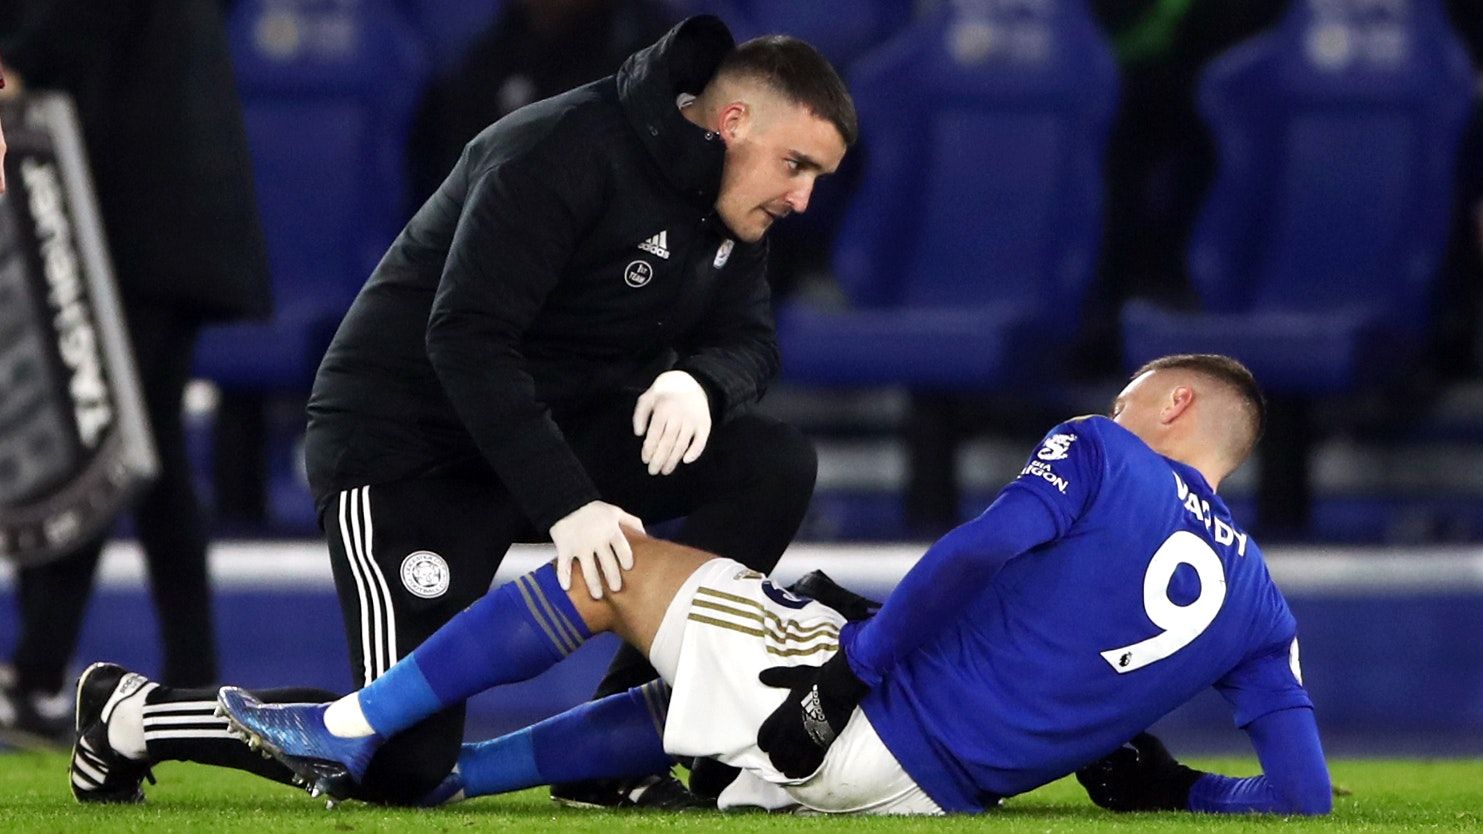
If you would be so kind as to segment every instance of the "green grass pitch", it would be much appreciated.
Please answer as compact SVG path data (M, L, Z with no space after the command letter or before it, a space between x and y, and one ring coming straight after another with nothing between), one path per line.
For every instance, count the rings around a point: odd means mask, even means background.
M1348 793L1337 798L1334 815L1320 819L1265 817L1222 818L1176 814L1114 815L1093 807L1070 778L1014 799L1003 810L983 816L928 819L828 818L738 813L583 812L555 807L541 790L478 800L430 811L392 810L350 803L331 810L300 792L243 774L171 762L156 768L159 785L146 787L150 802L138 807L85 807L75 804L67 790L65 755L19 753L0 756L0 831L9 834L92 832L137 832L141 834L180 832L395 832L399 834L538 831L613 834L630 831L709 832L967 832L992 831L1033 832L1341 831L1483 831L1483 760L1339 760L1331 763L1335 782ZM1254 760L1194 760L1193 766L1229 773L1254 773Z

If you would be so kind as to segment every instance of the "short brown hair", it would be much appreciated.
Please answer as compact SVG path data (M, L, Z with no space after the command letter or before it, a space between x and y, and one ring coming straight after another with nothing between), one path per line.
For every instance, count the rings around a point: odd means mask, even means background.
M858 119L852 99L844 83L827 59L808 43L787 35L769 35L749 40L739 45L724 58L716 73L717 77L740 76L753 79L765 84L793 104L804 107L836 128L848 148L858 140Z
M1240 438L1241 442L1233 443L1232 455L1237 465L1249 455L1264 432L1267 416L1266 400L1251 371L1242 363L1231 357L1218 354L1177 354L1157 358L1143 365L1130 377L1135 379L1150 371L1175 369L1191 371L1210 378L1227 387L1240 399L1248 418L1248 431Z

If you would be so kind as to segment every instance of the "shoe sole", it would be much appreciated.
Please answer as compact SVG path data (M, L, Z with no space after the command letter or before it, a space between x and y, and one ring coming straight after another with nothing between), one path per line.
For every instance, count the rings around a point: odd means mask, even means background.
M260 754L263 758L275 760L286 767L294 774L293 783L302 788L313 798L326 797L327 808L332 808L339 802L349 798L351 788L344 783L348 776L343 766L315 759L308 759L285 753L265 738L238 722L218 700L214 714L226 720L229 731L240 738L251 750ZM332 767L337 772L325 772Z

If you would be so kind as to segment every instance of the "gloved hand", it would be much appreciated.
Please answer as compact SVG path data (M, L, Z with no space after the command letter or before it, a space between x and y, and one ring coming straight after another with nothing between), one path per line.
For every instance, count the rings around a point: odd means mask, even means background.
M850 591L837 583L822 570L815 570L804 575L787 587L787 591L797 596L805 597L815 600L840 613L849 621L862 621L873 617L882 607L881 603Z
M704 451L712 426L708 397L703 387L688 372L672 370L659 374L649 388L638 398L633 417L634 435L645 437L641 453L641 461L648 465L649 475L671 474L680 462L694 463Z
M847 723L854 709L869 689L852 671L842 649L821 666L781 666L764 669L758 679L766 686L789 689L789 693L780 706L763 722L758 732L758 745L779 772L791 778L806 778L819 769L829 748Z
M1176 761L1158 738L1144 731L1109 755L1077 771L1076 777L1096 805L1115 812L1172 810L1188 810L1189 793L1193 785L1204 773L1190 768Z
M584 580L593 599L601 599L603 592L599 571L613 592L622 588L621 571L633 568L632 551L620 525L625 525L640 533L644 532L641 520L617 507L602 501L591 501L556 522L549 531L557 552L557 576L562 588L570 591L573 559L581 564Z

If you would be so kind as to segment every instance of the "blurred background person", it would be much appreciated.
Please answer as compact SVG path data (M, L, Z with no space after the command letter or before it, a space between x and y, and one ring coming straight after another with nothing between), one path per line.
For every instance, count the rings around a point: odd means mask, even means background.
M134 513L135 530L147 561L164 653L163 676L196 687L216 681L218 670L206 557L207 531L187 461L181 397L191 376L192 350L203 323L266 315L270 309L266 257L252 192L248 157L219 0L9 0L0 7L0 51L12 88L67 91L76 104L160 464L158 480L142 497ZM13 677L0 692L0 723L17 734L71 740L71 691L63 691L103 544L100 539L53 563L17 570L20 627L12 655Z

